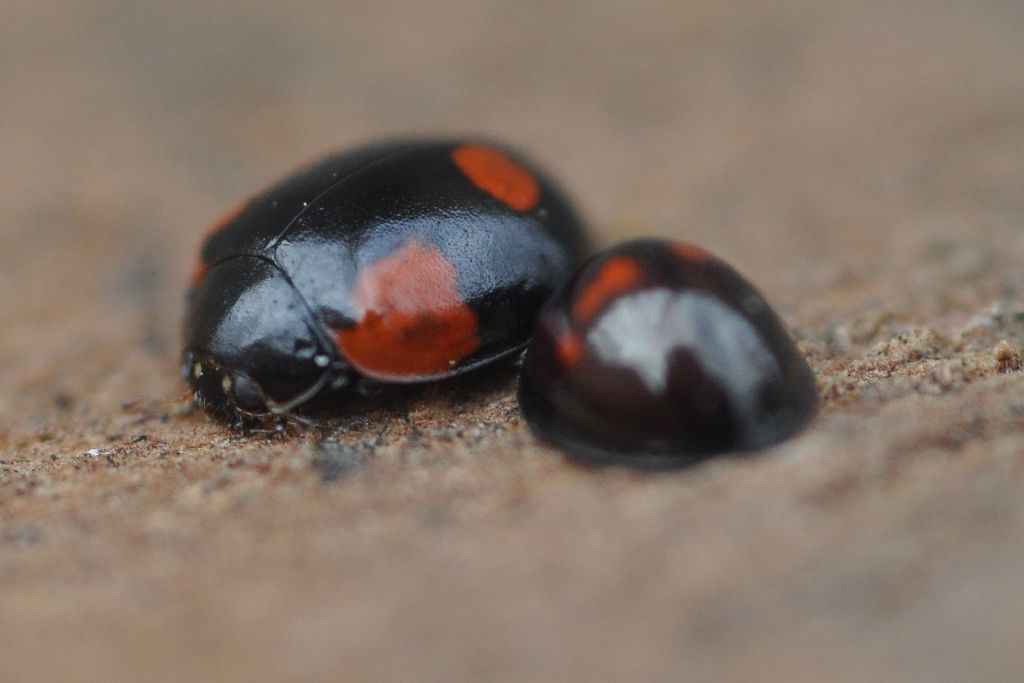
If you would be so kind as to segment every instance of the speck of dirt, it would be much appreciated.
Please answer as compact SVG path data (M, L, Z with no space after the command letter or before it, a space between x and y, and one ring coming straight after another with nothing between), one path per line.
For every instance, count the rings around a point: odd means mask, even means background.
M365 462L365 456L358 447L333 441L326 441L319 445L312 457L312 463L322 482L326 484L335 482L361 468Z

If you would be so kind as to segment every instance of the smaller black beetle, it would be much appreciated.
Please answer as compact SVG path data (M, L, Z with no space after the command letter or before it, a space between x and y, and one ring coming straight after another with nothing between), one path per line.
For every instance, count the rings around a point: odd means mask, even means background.
M587 463L611 463L656 468L688 465L717 453L755 449L774 444L801 429L816 411L817 395L813 374L779 319L758 292L729 266L693 245L650 239L629 242L595 256L542 309L520 378L519 401L528 423L541 437Z
M508 149L477 141L409 140L370 145L326 159L244 202L215 225L206 238L189 295L182 358L182 376L192 384L199 402L219 414L233 418L287 413L314 396L332 391L358 389L366 383L414 383L449 378L517 352L528 342L538 308L577 266L586 250L586 237L576 213L558 188L535 167Z

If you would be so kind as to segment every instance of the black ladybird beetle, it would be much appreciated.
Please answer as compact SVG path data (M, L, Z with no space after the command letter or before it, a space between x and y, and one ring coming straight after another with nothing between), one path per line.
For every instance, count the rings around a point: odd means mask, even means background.
M590 259L540 311L534 337L527 351L519 387L519 403L530 426L543 438L587 463L617 463L640 467L667 467L685 465L717 453L762 448L788 437L805 425L816 410L817 398L814 376L780 321L760 294L732 268L703 250L688 244L648 239L625 243Z
M541 172L513 151L488 143L452 141L397 141L371 145L323 160L246 201L215 224L206 237L188 298L181 371L201 404L228 416L285 414L315 395L369 383L413 383L452 377L518 351L528 342L538 308L577 266L587 247L580 221L562 193Z

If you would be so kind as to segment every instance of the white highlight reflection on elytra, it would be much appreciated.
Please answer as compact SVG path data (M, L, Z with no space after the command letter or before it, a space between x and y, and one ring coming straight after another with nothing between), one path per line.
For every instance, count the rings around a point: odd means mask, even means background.
M618 298L600 318L587 336L588 344L605 363L633 369L653 393L663 393L667 387L670 356L674 349L684 348L694 355L706 373L725 386L737 412L752 417L755 413L758 387L768 378L781 379L781 368L755 327L745 318L708 294L692 290L677 292L662 288L654 288Z

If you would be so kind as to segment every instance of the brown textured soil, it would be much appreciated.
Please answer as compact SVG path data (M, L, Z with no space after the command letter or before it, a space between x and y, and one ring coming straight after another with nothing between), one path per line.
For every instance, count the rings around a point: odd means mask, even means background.
M0 680L785 681L1012 681L1024 670L1024 380L1019 353L1024 334L1024 8L1008 0L628 2L227 3L15 2L0 8L0 321ZM791 326L819 377L824 409L805 434L765 454L659 475L574 468L530 436L514 401L515 367L500 367L466 380L320 409L320 429L280 439L245 436L151 400L181 396L176 364L182 293L203 228L239 198L322 153L382 135L464 132L484 133L522 147L567 184L604 242L645 234L676 236L714 250L757 283Z

